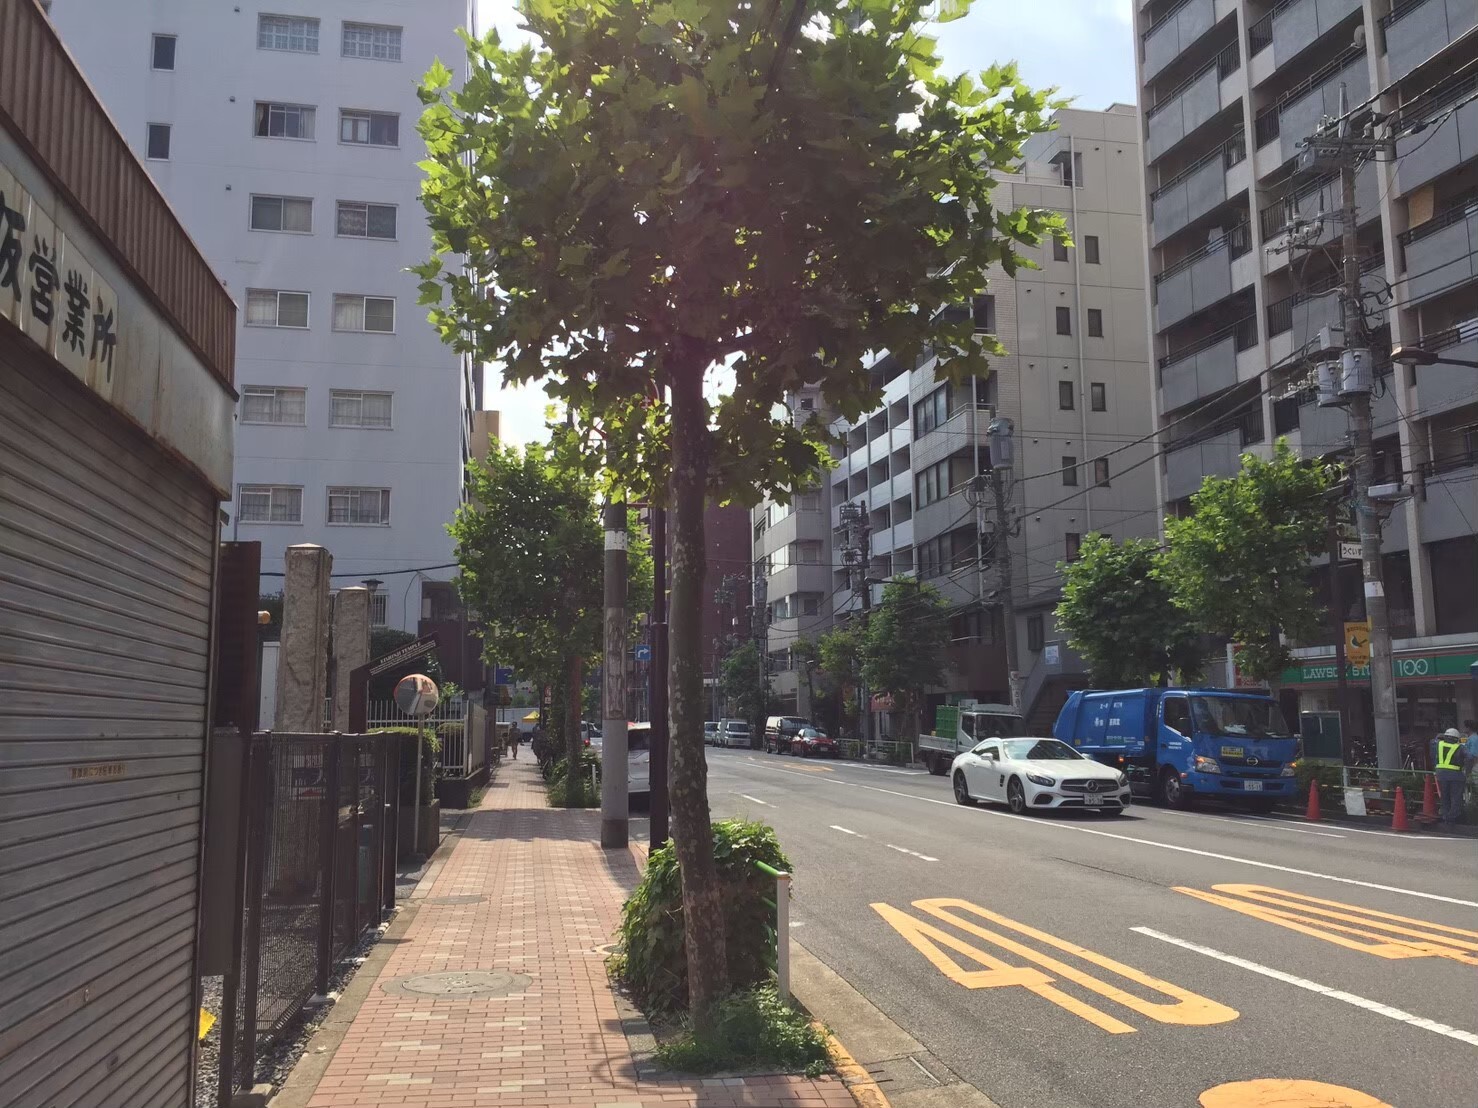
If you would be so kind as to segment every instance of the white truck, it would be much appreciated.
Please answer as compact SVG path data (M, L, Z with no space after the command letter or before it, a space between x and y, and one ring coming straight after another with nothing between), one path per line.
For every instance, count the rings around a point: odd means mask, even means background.
M918 760L924 763L933 775L947 775L956 755L973 748L978 743L988 738L1025 736L1027 732L1026 722L1019 712L1008 705L979 703L973 700L963 700L957 704L939 706L936 711L934 732L920 735L918 745Z

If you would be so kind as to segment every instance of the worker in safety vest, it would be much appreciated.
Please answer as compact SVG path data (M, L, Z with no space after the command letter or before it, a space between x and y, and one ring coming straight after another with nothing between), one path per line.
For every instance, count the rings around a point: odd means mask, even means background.
M1464 812L1464 794L1467 762L1466 745L1463 735L1455 728L1449 728L1432 740L1433 762L1440 799L1440 820L1445 823L1461 822Z

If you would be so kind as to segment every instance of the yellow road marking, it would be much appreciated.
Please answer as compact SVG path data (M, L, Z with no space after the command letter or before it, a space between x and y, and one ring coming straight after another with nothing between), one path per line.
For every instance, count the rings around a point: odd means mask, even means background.
M913 901L913 907L1050 971L1058 977L1076 984L1161 1023L1198 1026L1228 1022L1239 1018L1237 1011L1150 976L1107 957L962 900L948 897ZM1055 1004L1112 1034L1133 1033L1137 1028L1054 987L1054 977L1028 966L1012 966L1000 958L886 903L873 903L872 908L951 981L970 989L1019 986ZM1137 997L1112 984L995 931L987 929L956 913L973 914L1174 999L1172 1003L1158 1003ZM973 971L956 962L941 946L989 968Z
M832 773L835 771L830 767L802 762L798 762L786 767L786 771L797 772L822 773ZM758 759L749 758L748 761L757 764L761 764Z
M1392 1108L1387 1103L1355 1090L1316 1081L1280 1079L1259 1079L1219 1085L1202 1093L1199 1098L1200 1108Z
M1175 887L1177 892L1347 948L1392 960L1438 957L1478 966L1478 932L1387 913L1264 886L1245 884L1214 884L1212 893L1186 887Z

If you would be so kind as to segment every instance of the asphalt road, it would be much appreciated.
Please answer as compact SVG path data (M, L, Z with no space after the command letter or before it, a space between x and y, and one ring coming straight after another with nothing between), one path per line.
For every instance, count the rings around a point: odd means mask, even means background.
M1245 814L1213 806L1187 813L1139 806L1119 818L1096 813L1013 816L1001 808L964 808L953 803L947 779L918 772L710 749L710 795L715 816L745 816L772 824L794 865L793 938L822 959L961 1078L1006 1108L1194 1108L1213 1086L1263 1079L1319 1081L1354 1090L1396 1108L1478 1107L1478 840L1422 834L1405 836ZM1236 1108L1323 1108L1330 1100L1228 1100Z

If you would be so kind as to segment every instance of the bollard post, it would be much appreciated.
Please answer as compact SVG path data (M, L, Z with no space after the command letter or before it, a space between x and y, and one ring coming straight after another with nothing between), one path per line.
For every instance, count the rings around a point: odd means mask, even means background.
M776 958L777 988L781 999L788 1000L790 996L789 919L789 899L791 875L785 872L776 873Z

